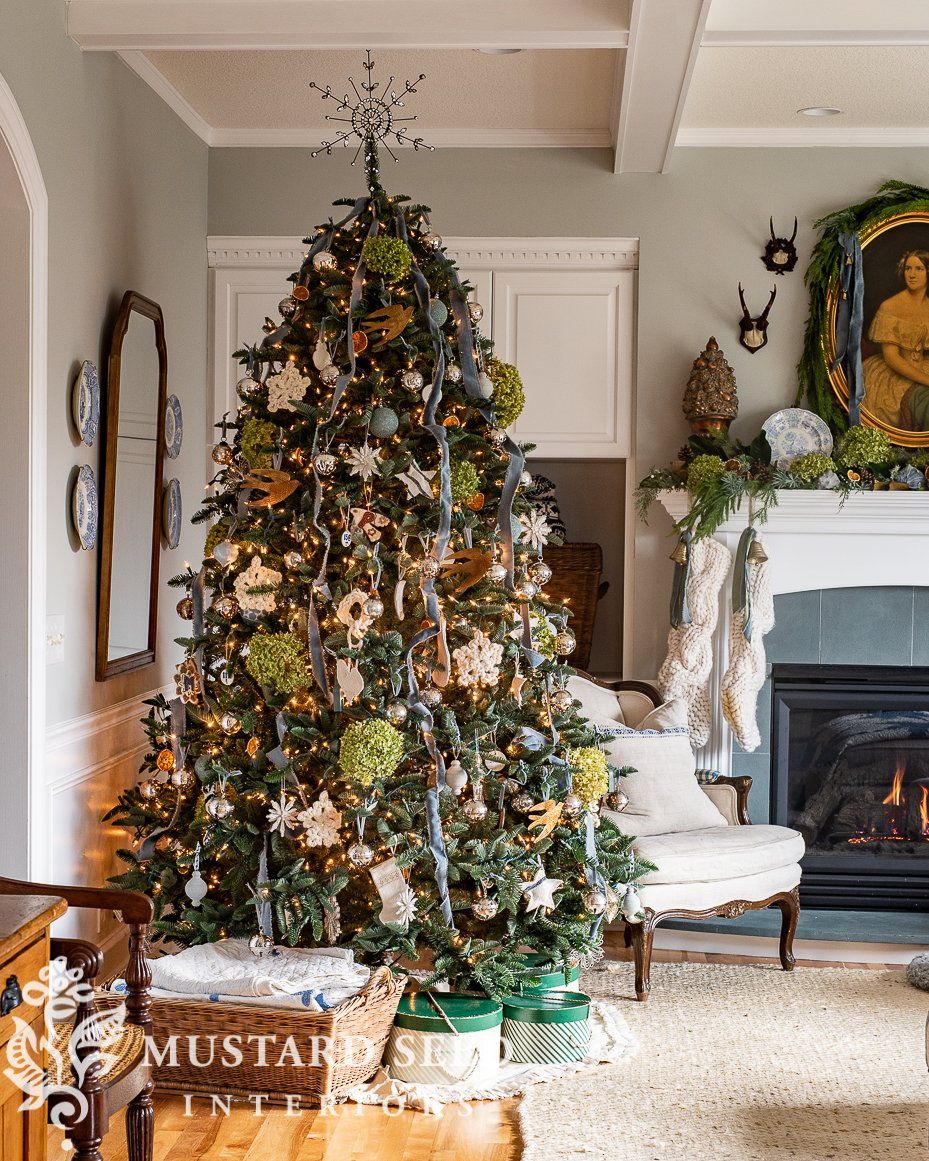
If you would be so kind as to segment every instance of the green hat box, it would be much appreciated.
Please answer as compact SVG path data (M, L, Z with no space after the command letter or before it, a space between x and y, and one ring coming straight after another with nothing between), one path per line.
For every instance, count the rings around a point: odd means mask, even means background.
M555 967L550 957L535 953L526 953L522 957L526 967L533 976L539 977L539 983L534 985L524 984L520 986L520 994L536 994L552 991L564 991L575 990L580 976L580 964L573 964L569 966L567 973Z
M546 1064L567 1063L581 1060L586 1056L590 1039L589 1009L591 999L582 993L550 991L545 993L527 994L506 998L503 1002L502 1036L507 1060L514 1063Z
M500 1068L502 1005L485 997L453 993L421 991L404 995L401 999L385 1052L384 1062L392 1078L406 1083L448 1085L467 1080L478 1085L496 1081Z

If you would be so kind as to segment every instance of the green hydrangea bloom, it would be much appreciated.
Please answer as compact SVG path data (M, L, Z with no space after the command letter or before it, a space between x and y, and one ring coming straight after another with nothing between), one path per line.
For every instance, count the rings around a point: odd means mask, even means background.
M453 460L450 465L450 482L453 501L466 502L480 490L480 480L477 470L469 460Z
M204 546L204 558L208 560L212 557L213 551L217 545L228 538L229 530L229 526L225 521L220 521L210 528L206 536Z
M390 777L404 757L404 740L402 734L388 722L377 718L370 718L363 721L352 722L341 739L339 755L339 764L346 775L366 786L371 784L375 779Z
M688 489L691 493L696 494L717 481L725 473L725 465L719 457L706 454L695 456L688 467L687 484Z
M828 471L835 471L835 461L829 456L819 453L808 453L797 458L788 467L789 474L805 485L811 485Z
M914 449L908 452L908 460L911 465L916 467L921 470L925 470L929 465L929 448L922 448L918 449Z
M850 427L841 440L838 451L834 458L838 467L848 467L890 463L896 458L889 437L879 429L857 425Z
M264 468L271 467L273 462L272 452L268 449L275 445L276 426L271 422L253 418L248 420L243 424L240 434L240 448L242 457L251 468Z
M368 269L384 276L387 280L395 281L406 277L411 269L412 255L410 249L402 240L386 235L380 235L366 240L363 245L362 256Z
M538 623L532 623L532 641L534 649L545 657L550 659L555 657L556 632L548 622L540 619Z
M487 372L494 386L491 400L498 425L502 428L507 428L520 416L525 405L525 392L520 374L515 366L492 357L487 364Z
M582 747L566 751L566 760L573 770L573 791L588 810L609 790L609 775L606 757L598 747Z
M291 693L307 684L308 678L306 652L304 642L295 633L286 632L278 634L258 634L251 640L246 665L249 672L261 685L270 687L281 693Z

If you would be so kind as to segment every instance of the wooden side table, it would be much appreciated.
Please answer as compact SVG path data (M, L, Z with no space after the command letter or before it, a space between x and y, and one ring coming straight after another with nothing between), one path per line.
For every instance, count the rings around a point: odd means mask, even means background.
M15 1017L28 1022L34 1031L37 1045L43 1044L44 1026L44 1006L32 1006L22 1000L22 988L39 978L40 970L49 964L49 926L67 910L65 900L50 896L0 896L0 1155L4 1161L46 1161L46 1106L24 1111L20 1109L25 1094L4 1074L7 1064L7 1044L16 1029ZM45 1066L44 1051L40 1063Z

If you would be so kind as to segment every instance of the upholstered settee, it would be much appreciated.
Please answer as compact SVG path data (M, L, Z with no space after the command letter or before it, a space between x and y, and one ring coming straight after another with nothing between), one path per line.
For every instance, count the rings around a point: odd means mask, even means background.
M751 825L748 810L750 777L721 777L711 782L699 782L687 732L685 707L672 701L663 705L657 691L645 682L600 683L584 674L572 678L568 687L587 717L604 732L603 744L613 765L635 767L635 772L618 783L630 800L621 813L603 807L601 813L634 839L634 851L657 867L640 881L639 892L644 912L643 922L625 922L625 941L634 951L636 996L640 1001L648 998L653 932L666 919L736 918L747 910L777 906L781 912L780 960L784 970L791 970L795 963L792 947L799 911L799 887L804 840L796 830L774 825Z

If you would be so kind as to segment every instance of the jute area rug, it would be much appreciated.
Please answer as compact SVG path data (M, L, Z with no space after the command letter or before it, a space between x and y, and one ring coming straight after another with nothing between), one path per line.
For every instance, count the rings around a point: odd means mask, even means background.
M653 965L651 998L643 1006L632 999L632 965L617 964L614 971L587 973L581 982L587 994L617 1003L640 1046L626 1062L533 1087L520 1103L523 1161L627 1161L926 1161L929 1097L924 1035L929 996L905 984L902 972L807 968L785 973L775 967L698 964Z

